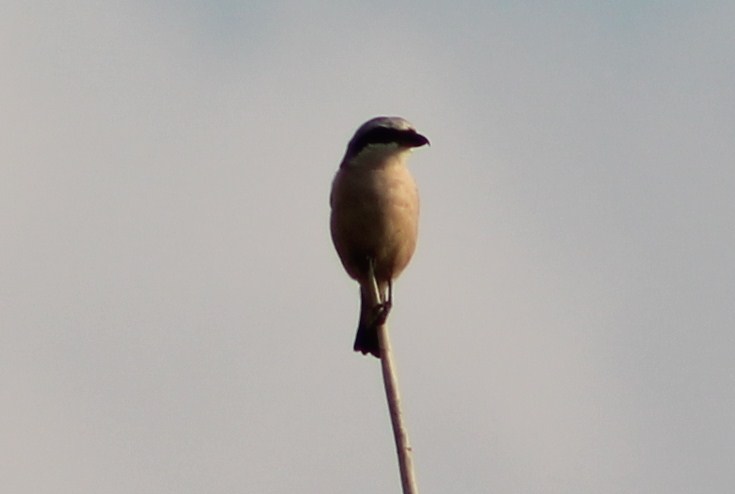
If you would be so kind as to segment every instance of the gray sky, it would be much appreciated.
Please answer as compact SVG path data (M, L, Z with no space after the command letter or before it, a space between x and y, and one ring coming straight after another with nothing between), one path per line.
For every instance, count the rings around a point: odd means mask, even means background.
M418 253L397 286L391 327L419 484L423 493L721 493L735 490L735 108L735 4L731 2L435 2L220 2L191 0L182 2L6 2L0 9L0 232L0 479L5 493L399 492L398 474L378 362L351 352L357 315L357 290L336 259L327 230L330 180L355 127L376 114L404 115L432 140L432 147L417 150L411 162L423 199Z

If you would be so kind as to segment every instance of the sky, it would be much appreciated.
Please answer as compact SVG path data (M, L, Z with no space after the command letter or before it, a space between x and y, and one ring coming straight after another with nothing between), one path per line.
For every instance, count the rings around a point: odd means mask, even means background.
M731 2L237 2L233 1L10 2L0 7L0 254L0 476L4 493L401 492L378 360L351 352L358 312L358 287L343 273L328 232L330 184L350 136L361 123L378 114L408 118L433 144L415 151L410 162L422 199L419 245L411 264L396 284L390 327L419 488L423 493L721 493L735 490L735 79L735 5Z

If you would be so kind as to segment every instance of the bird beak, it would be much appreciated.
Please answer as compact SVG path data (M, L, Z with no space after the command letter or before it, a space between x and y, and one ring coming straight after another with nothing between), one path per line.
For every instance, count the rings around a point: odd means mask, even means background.
M417 133L413 133L409 136L408 143L409 147L420 147L424 145L430 145L430 140L421 134Z

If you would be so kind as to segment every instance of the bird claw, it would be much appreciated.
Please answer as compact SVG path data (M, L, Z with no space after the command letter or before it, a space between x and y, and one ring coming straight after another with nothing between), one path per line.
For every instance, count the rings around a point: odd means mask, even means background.
M376 305L373 309L373 320L375 326L379 326L385 324L392 307L392 302L388 301Z

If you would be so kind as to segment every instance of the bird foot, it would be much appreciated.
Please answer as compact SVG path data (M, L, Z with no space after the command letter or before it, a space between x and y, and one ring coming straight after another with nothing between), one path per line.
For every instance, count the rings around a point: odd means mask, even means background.
M388 301L377 305L373 309L373 323L375 327L385 324L392 307L392 302Z

